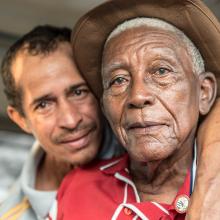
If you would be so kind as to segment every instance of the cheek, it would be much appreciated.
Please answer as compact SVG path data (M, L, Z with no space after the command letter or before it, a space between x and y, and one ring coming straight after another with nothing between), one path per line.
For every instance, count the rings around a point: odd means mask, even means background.
M46 118L46 119L42 117L31 117L33 118L29 121L29 125L32 133L35 137L37 139L41 142L46 142L50 140L53 136L55 132L56 126L56 120L52 117Z
M199 105L198 90L196 86L192 86L191 84L187 83L182 83L182 85L177 88L172 94L167 97L167 101L169 101L170 111L175 121L176 127L175 125L176 131L176 132L181 134L189 132L189 130L196 126L199 114Z
M113 130L120 139L121 139L121 120L123 113L123 102L119 100L116 98L114 98L107 96L104 95L103 98L103 110L105 115L111 126Z
M94 98L90 98L90 99L83 103L79 105L79 112L80 112L82 116L86 117L88 121L89 120L92 121L98 124L99 126L100 122L101 114L101 109L96 99Z
M114 103L110 98L103 96L103 112L106 117L111 125L113 125L118 121L117 118L117 114L114 113L116 113L114 105Z

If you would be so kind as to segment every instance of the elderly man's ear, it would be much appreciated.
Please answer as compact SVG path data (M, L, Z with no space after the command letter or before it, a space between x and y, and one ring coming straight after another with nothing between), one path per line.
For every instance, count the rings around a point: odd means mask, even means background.
M21 115L15 108L9 105L7 108L7 113L10 119L15 123L23 130L28 133L32 133L31 132L30 130L27 122L25 116Z
M200 86L200 90L199 105L200 114L204 115L208 113L214 102L216 98L217 92L217 84L216 79L214 74L210 72L204 72L199 75Z

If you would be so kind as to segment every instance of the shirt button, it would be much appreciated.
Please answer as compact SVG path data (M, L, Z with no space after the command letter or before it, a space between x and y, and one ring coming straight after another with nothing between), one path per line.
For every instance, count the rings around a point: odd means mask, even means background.
M132 210L126 207L124 209L124 213L127 215L131 215L132 214Z
M179 213L181 214L186 213L189 203L189 197L186 195L181 195L177 197L175 201L175 210Z

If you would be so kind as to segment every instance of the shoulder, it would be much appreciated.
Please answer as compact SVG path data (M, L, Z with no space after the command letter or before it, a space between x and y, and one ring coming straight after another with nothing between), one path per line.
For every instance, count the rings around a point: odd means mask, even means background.
M106 176L102 170L121 159L121 156L117 158L110 159L104 160L97 160L87 165L80 168L77 168L71 171L63 180L58 192L58 200L61 199L66 192L73 191L79 188L79 189L84 187L85 185L88 189L88 185L92 186L94 183L106 180Z
M114 162L119 160L122 157L117 157L117 158L102 160L96 160L89 164L75 169L70 172L64 179L63 183L62 184L66 182L70 182L74 179L73 178L80 176L81 178L80 177L81 180L83 176L93 177L92 178L98 178L96 177L102 174L102 172L99 172L104 168L109 166L107 165L114 163Z
M73 170L64 180L61 187L58 191L58 195L57 199L58 203L58 219L62 219L62 216L65 215L65 219L91 219L95 214L97 217L97 219L102 219L104 210L103 208L101 212L96 212L104 205L107 209L111 209L110 204L116 200L121 202L122 193L120 192L124 192L124 184L120 184L116 178L115 179L115 174L123 169L126 164L123 159L126 159L123 157L107 160L97 161L84 167Z
M25 196L22 190L20 185L20 181L18 181L10 192L8 196L0 205L0 212L1 220L8 219L8 215L9 216L17 215L20 211L21 213L21 208L27 207L27 201L25 200Z
M13 203L14 200L14 204L15 203L21 199L24 194L23 193L21 189L20 179L18 179L14 184L9 191L7 196L6 199L3 200L0 204L0 214L3 206L4 207L7 204Z
M43 153L37 141L36 140L34 144L33 144L32 148L27 156L27 158L23 167L22 170L21 174L17 181L13 184L12 188L9 191L7 198L0 203L0 220L5 220L9 219L8 217L10 216L10 219L29 219L27 220L35 219L37 218L35 213L31 207L31 206L27 198L22 186L22 183L24 179L24 175L26 179L26 177L29 176L28 170L30 166L28 165L33 162L36 155L40 157Z

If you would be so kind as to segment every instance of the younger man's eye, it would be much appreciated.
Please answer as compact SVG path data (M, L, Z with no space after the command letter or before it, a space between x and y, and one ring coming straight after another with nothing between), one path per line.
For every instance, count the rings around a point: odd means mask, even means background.
M47 107L48 103L47 101L42 101L38 104L37 105L35 109L43 109Z
M38 102L34 108L34 110L38 112L43 113L47 112L53 105L51 104L54 102L47 100L42 100L44 101L39 101L39 104Z
M87 89L75 89L72 94L73 94L73 97L80 98L84 98L89 92L89 90Z
M78 89L74 91L74 94L78 96L82 95L84 91L80 89Z

